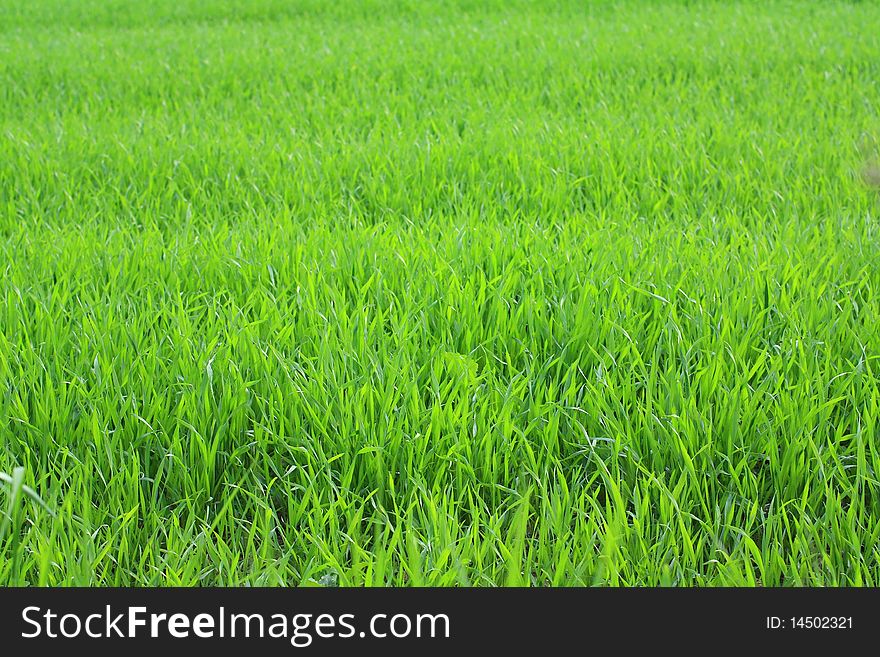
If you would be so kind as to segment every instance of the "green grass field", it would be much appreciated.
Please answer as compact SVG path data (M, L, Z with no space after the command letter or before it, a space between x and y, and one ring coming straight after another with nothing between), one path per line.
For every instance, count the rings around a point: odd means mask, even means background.
M622 2L218 0L1 0L0 10L0 468L0 585L880 585L880 197L859 178L880 133L880 4L869 2Z

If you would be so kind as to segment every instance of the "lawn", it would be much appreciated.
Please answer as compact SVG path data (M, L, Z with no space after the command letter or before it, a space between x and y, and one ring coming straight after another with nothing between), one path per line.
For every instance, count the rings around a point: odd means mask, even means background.
M0 0L0 473L0 585L880 585L880 195L863 181L880 136L880 5L870 2L623 2L231 0Z

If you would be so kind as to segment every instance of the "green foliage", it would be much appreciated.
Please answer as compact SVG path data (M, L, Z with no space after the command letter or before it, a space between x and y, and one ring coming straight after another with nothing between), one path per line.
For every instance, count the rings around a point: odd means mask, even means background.
M839 2L667 3L209 1L0 0L0 471L13 472L0 485L0 584L127 585L880 585L880 445L880 270L877 194L861 181L860 139L880 126L880 6ZM40 494L47 506L21 502L22 495Z

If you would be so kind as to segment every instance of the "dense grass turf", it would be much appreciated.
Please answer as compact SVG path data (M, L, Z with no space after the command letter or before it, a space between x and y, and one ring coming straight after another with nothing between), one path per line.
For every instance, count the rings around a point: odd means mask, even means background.
M878 198L860 179L860 140L880 128L880 6L874 3L631 3L211 1L1 0L0 13L0 423L0 504L13 510L0 529L0 584L471 584L880 585L880 223Z

